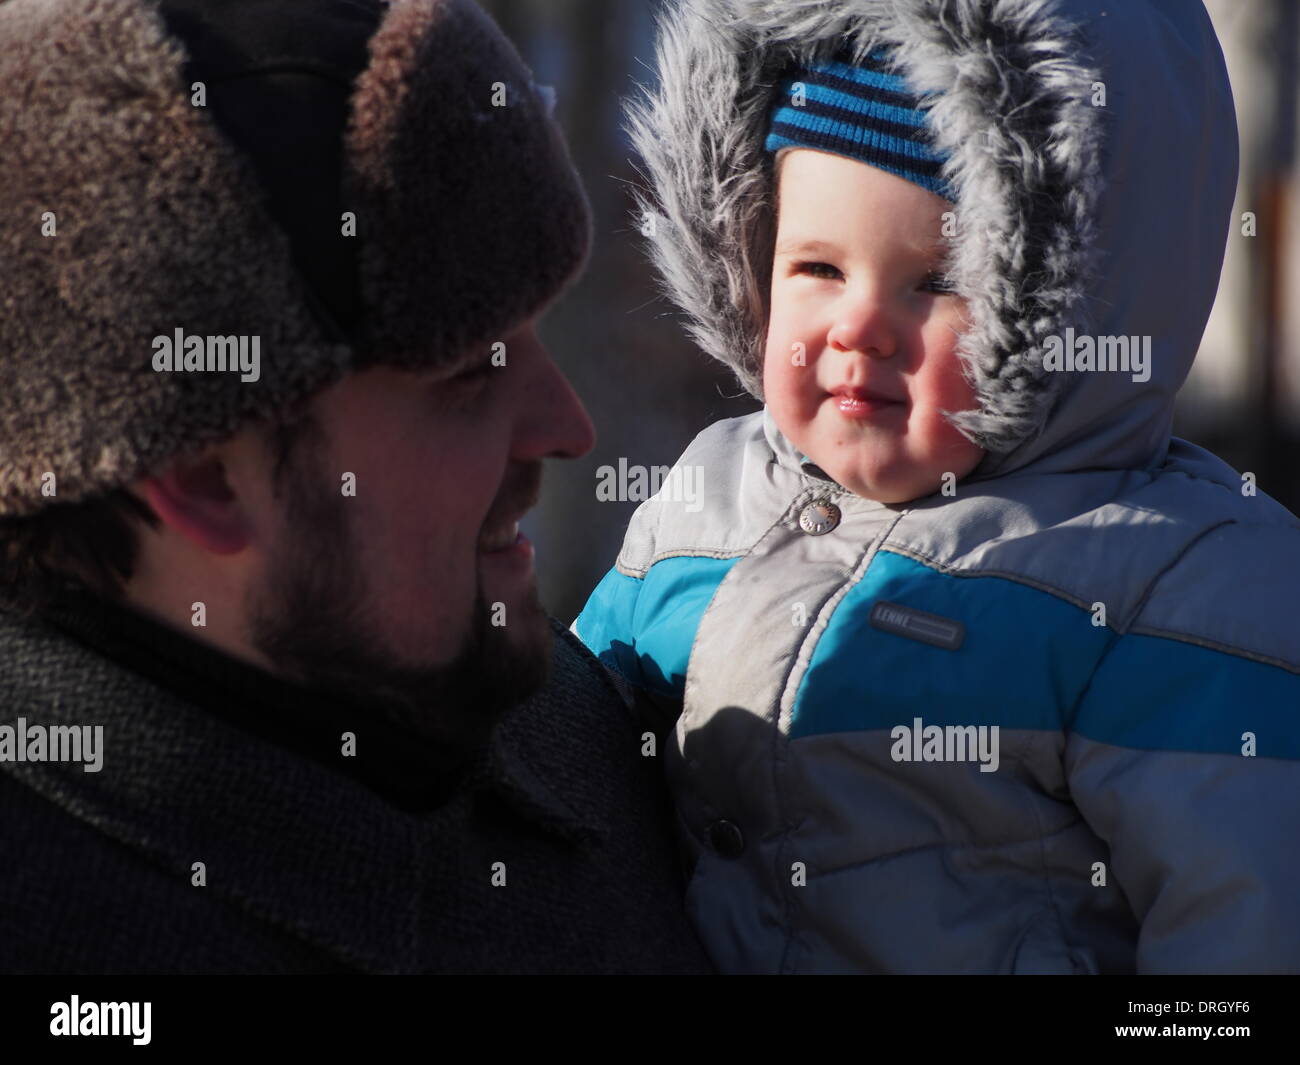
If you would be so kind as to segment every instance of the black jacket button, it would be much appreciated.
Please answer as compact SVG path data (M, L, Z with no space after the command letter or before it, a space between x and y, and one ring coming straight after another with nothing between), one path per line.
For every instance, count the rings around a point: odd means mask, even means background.
M739 857L744 850L745 842L740 829L734 822L725 819L721 819L712 823L708 830L710 843L715 851L722 857L732 859Z

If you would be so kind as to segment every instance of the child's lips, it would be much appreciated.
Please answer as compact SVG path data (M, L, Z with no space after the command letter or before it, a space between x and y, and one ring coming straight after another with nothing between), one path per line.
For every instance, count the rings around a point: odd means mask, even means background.
M845 387L835 389L831 393L841 414L852 419L867 419L888 411L905 408L906 403L901 400L896 400L865 389Z

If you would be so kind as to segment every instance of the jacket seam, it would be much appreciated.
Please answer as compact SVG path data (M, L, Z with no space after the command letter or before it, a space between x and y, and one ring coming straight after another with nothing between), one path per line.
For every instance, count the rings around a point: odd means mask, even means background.
M1046 593L1088 613L1092 608L1091 604L1061 589L1033 578L1003 570L988 568L973 570L957 568L917 549L902 545L885 543L878 550L909 557L956 579L989 577L1007 580ZM1199 635L1134 623L1122 630L1108 622L1106 627L1119 632L1155 636L1192 644L1277 667L1295 673L1300 673L1300 664ZM706 549L687 549L660 553L644 568L631 567L619 560L615 568L624 575L636 579L644 579L652 567L659 562L678 557L701 557L721 560L745 557L757 544L736 552ZM1153 580L1132 616L1137 617L1160 577L1182 557L1182 553ZM1229 520L1207 530L1204 535L1226 524L1240 524ZM1191 541L1186 551L1198 541Z
M1235 519L1226 519L1203 530L1185 544L1167 564L1151 577L1145 589L1135 604L1123 630L1126 632L1136 619L1140 617L1151 595L1164 576L1177 566L1193 547L1212 532L1229 525L1236 524Z
M694 686L691 665L695 658L695 652L702 631L717 600L721 582L714 589L696 627L687 661L686 675L683 682L682 709L676 727L680 729L686 716L686 709L690 704ZM811 498L809 491L805 489L796 494L793 500L779 512L778 516L763 532L751 547L738 557L748 557L759 544L776 529L784 524L804 505L807 498ZM783 897L781 901L789 923L789 901ZM776 799L776 770L773 766L773 794ZM687 552L668 557L699 557ZM783 851L785 838L776 849L777 855ZM779 734L779 698L778 694L778 727L772 731ZM782 684L782 691L788 680L788 674ZM782 964L784 964L785 948L782 949Z
M1070 941L1067 924L1059 902L1053 889L1052 877L1048 867L1046 852L1047 835L1036 793L1026 789L1025 794L1034 816L1034 821L1039 830L1036 836L1038 844L1038 855L1040 863L1040 877L1047 899L1049 909L1055 921L1060 939L1070 956L1073 964L1073 946ZM1074 822L1059 831L1064 832L1081 822L1086 823L1077 805L1071 799L1076 815ZM1039 734L1031 734L1028 746L1029 752L1043 740L1043 736ZM1064 779L1064 765L1061 772Z
M637 579L644 579L652 567L662 561L682 557L695 557L722 560L743 558L757 545L758 540L753 544L736 550L686 549L665 551L654 555L644 567L633 566L620 559L616 560L615 569L623 575Z
M1031 793L1027 798L1035 823L1039 828L1038 839L1039 878L1062 945L1073 957L1073 948L1068 935L1067 925L1054 889L1046 858L1046 838L1043 833L1042 813ZM985 571L977 573L961 572L932 559L927 559L922 552L904 550L899 552L931 563L949 576L991 576L1012 581L1053 596L1087 612L1090 608L1079 599L1035 581L999 572ZM1078 708L1102 663L1111 650L1121 640L1121 633L1108 622L1107 628L1111 629L1111 635L1066 715L1064 724L1072 731ZM1167 565L1145 590L1133 613L1135 618L1161 575L1169 569ZM1029 737L1026 754L1030 754L1036 746L1043 742L1044 736L1035 731ZM1186 545L1170 564L1174 565L1190 545ZM1078 820L1086 822L1080 811Z
M956 579L989 577L1007 580L1052 596L1086 612L1091 610L1091 604L1061 589L1032 578L1002 570L987 568L973 570L957 568L917 549L896 544L884 543L877 550L909 557ZM1122 630L1108 621L1106 627L1119 633L1152 636L1188 643L1300 674L1300 664L1204 636L1132 622ZM622 575L643 580L652 567L659 562L678 557L702 557L722 560L744 557L756 544L737 553L704 549L669 551L656 555L644 569L629 567L619 560L615 567ZM1181 552L1149 585L1132 616L1136 618L1161 577L1182 558ZM1240 524L1231 519L1206 530L1204 535L1228 524ZM1186 551L1199 541L1199 537L1185 546Z
M1210 650L1246 659L1285 670L1294 674L1300 675L1300 663L1291 663L1276 657L1262 654L1196 635L1161 629L1154 626L1136 625L1128 629L1128 634L1148 636L1192 644Z
M1007 580L1053 596L1087 612L1091 611L1092 605L1064 590L1033 578L1007 571L989 568L974 570L957 568L916 549L897 544L884 544L881 550L912 558L942 572L946 575L961 578L993 577ZM1106 627L1115 628L1108 622Z
M819 876L831 876L855 872L873 865L934 851L953 850L983 852L999 852L1027 846L1042 841L1038 835L1014 839L1005 839L989 842L974 840L945 840L899 849L828 869L816 869ZM1074 821L1051 832L1045 839L1063 835L1082 823L1087 824L1081 813Z
M800 825L790 822L787 813L787 804L782 783L792 739L781 730L782 703L805 651L811 645L814 650L809 652L809 660L830 622L830 616L852 588L859 585L891 534L906 514L905 510L896 514L893 520L865 550L864 554L848 580L842 582L822 604L817 615L817 619L802 639L781 682L777 698L777 726L773 731L773 791L779 816L784 827L776 853L778 857L778 883L784 875L782 869L791 853L793 835ZM797 936L796 921L799 909L789 889L782 892L783 911L785 916L785 941L781 950L780 972L788 974L793 945ZM793 515L794 509L804 497L803 493L786 513ZM790 694L792 710L797 692Z
M1011 581L1053 596L1085 611L1091 611L1091 605L1064 591L1022 575L992 569L966 570L956 568L915 549L899 545L884 544L881 550L912 558L950 576L960 578L991 577ZM1296 673L1300 673L1300 664L1202 636L1131 622L1121 634L1146 635L1170 639L1197 645L1212 650L1248 659ZM1138 608L1133 611L1133 617L1137 618L1159 579L1182 558L1181 554L1159 573L1145 592ZM1226 524L1240 524L1231 519L1206 530L1203 536ZM1187 544L1185 550L1190 549L1200 538ZM1122 632L1108 621L1106 627Z

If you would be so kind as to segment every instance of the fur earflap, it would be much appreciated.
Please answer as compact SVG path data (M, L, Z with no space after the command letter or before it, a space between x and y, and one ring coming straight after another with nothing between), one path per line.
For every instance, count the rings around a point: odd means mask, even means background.
M581 268L590 246L590 210L567 149L521 57L488 16L471 0L406 0L394 5L370 43L371 64L358 79L348 140L351 193L371 237L362 244L362 301L372 309L360 362L419 367L438 356L455 358L474 346L497 341L554 297Z

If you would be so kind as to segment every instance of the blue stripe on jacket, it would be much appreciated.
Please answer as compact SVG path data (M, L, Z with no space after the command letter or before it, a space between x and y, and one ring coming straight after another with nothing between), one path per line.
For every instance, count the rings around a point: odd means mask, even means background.
M1258 757L1300 758L1300 676L1282 668L1170 638L1116 632L1092 623L1092 613L1054 595L1000 576L953 576L886 549L877 553L862 580L844 595L816 647L792 708L791 738L908 726L918 716L928 725L997 725L1006 728L1072 732L1099 742L1136 749L1242 755L1243 732L1253 733ZM611 570L595 589L575 626L579 636L600 659L638 688L680 699L696 631L715 590L739 558L674 557L654 564L642 580ZM872 627L869 617L873 603L883 600L960 621L965 630L961 648L950 650Z
M1118 641L1096 672L1075 716L1074 731L1087 738L1131 748L1231 754L1242 758L1246 732L1254 737L1254 756L1300 760L1300 675L1277 666L1175 639L1130 633Z
M952 577L909 558L883 550L876 555L863 578L842 599L814 651L792 709L791 737L911 725L915 716L935 725L997 725L1008 728L1062 730L1075 698L1115 634L1107 628L1092 626L1092 615L1052 595L999 577ZM947 650L875 628L868 622L872 604L880 599L957 620L965 627L964 641L958 650Z
M1276 666L1170 638L1116 632L1092 623L1093 614L1049 593L999 576L964 577L947 574L885 549L876 556L863 579L844 596L817 646L793 706L791 737L909 725L918 716L928 725L995 725L1016 729L1068 730L1094 741L1137 749L1242 755L1244 731L1256 735L1256 756L1300 758L1300 675ZM955 652L872 627L868 619L873 602L885 600L960 621L965 629L963 645Z
M594 654L633 685L655 693L681 698L692 645L701 619L719 584L739 558L675 557L656 562L644 578L633 578L612 568L594 590L575 625L577 635Z

